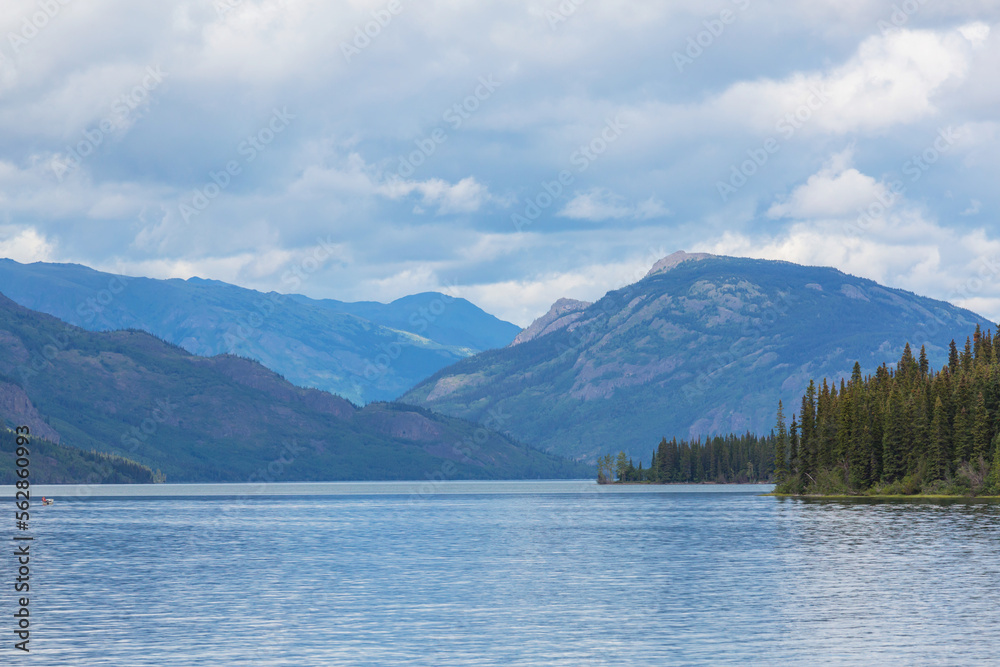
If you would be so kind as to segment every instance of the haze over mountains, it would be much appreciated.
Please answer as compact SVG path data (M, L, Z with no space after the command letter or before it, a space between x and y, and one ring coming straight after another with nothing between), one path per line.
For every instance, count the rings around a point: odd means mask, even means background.
M785 262L677 253L658 262L642 281L608 293L594 304L563 299L519 336L513 345L468 357L426 379L400 400L476 421L496 409L513 415L507 432L545 450L588 461L608 452L622 450L646 458L661 436L693 436L748 431L767 433L771 428L779 398L792 409L811 378L848 378L856 360L869 373L882 364L897 361L906 342L925 343L933 367L945 364L948 340L966 340L977 324L994 329L996 325L970 311L826 268L801 266Z
M126 279L75 265L0 263L0 291L91 329L145 328L200 356L134 331L95 334L73 329L71 345L56 344L57 360L44 360L42 350L65 337L66 324L3 302L7 325L0 356L0 414L9 420L29 420L40 435L58 442L120 454L167 473L168 479L237 479L265 459L289 433L314 444L314 452L292 476L305 479L400 478L435 469L474 426L457 418L487 423L515 439L490 434L490 459L461 462L456 476L559 476L590 473L516 443L586 462L618 449L645 458L660 437L770 431L779 398L792 409L811 378L847 378L856 360L866 372L898 359L906 342L925 343L932 367L944 365L949 339L965 340L977 324L990 329L996 325L967 310L822 267L679 252L659 260L641 281L611 292L594 303L562 298L523 332L463 300L432 293L413 295L388 304L343 302L261 293L215 281ZM144 422L157 403L180 396L187 402L187 418L157 425L157 443L124 446L123 433ZM377 403L361 409L349 402L403 394L401 401L417 408ZM59 372L23 374L26 359L61 368ZM248 360L218 353L232 351L258 359L289 381ZM300 387L325 386L339 397Z
M22 263L0 258L0 292L17 303L92 331L142 329L202 357L230 352L255 359L299 386L324 389L358 403L394 399L433 372L479 351L507 345L521 329L488 314L465 300L438 293L415 294L386 304L372 302L348 303L332 300L315 300L299 295L266 294L217 281L194 278L165 280L119 276L72 264Z
M8 425L30 425L33 434L66 445L124 456L165 474L167 481L209 481L521 478L589 477L590 469L516 443L503 436L469 422L398 404L374 403L360 409L343 398L321 391L296 387L254 361L228 355L202 358L141 331L91 332L67 324L51 316L29 310L0 295L0 418Z

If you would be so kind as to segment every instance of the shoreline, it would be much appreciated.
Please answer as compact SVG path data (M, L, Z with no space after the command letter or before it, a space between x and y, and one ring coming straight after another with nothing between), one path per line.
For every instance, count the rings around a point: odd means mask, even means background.
M774 497L802 499L851 499L858 500L871 499L875 500L884 499L898 500L903 499L943 499L966 500L987 500L1000 501L1000 495L979 496L944 494L869 494L857 494L853 495L845 494L789 494L773 492L761 495Z

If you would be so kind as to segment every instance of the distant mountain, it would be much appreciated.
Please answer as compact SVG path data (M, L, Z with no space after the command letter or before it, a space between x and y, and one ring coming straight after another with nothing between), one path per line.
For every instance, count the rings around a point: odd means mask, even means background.
M473 423L398 404L374 403L360 409L347 400L322 391L297 387L256 362L230 355L201 358L142 331L90 332L27 309L0 295L0 419L7 424L28 424L34 433L60 444L127 457L165 474L167 481L348 480L379 479L480 479L557 478L591 476L591 469L519 444Z
M377 302L342 302L334 300L315 300L299 295L291 295L292 299L300 303L322 307L332 312L353 315L383 326L420 335L437 343L458 348L479 351L504 347L520 332L520 327L490 315L466 300L434 292L424 292L400 298L388 304Z
M17 303L93 331L139 328L201 356L231 353L252 357L297 385L327 390L359 403L393 399L439 369L479 351L507 345L521 329L491 316L465 300L438 293L421 293L386 304L372 302L352 303L312 299L299 295L266 294L217 281L196 278L163 280L117 276L78 265L39 263L25 265L0 258L0 291Z
M945 363L947 350L938 345L954 337L964 342L977 323L995 328L994 324L967 310L826 268L801 266L784 262L677 253L658 262L642 281L611 292L593 304L562 300L506 348L480 353L443 370L418 385L400 400L477 421L495 409L512 415L507 433L545 450L588 461L607 452L623 450L645 459L661 436L689 437L747 431L766 433L773 426L778 399L783 399L791 414L811 377L848 378L855 360L867 371L899 359L905 342L926 343L930 361L936 368Z

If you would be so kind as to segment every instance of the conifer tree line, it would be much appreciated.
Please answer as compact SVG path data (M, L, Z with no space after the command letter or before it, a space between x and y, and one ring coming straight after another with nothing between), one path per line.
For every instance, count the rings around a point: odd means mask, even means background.
M609 454L598 460L598 483L625 482L670 483L745 483L773 481L774 436L760 437L750 433L740 435L716 436L705 440L683 441L662 439L652 455L650 465L644 468L642 462L636 468L632 459L622 452L615 456Z
M1000 331L995 335L977 326L973 337L967 339L961 352L952 340L947 364L939 371L930 370L924 346L915 358L908 343L895 369L883 365L872 375L863 376L856 362L851 379L836 386L824 379L821 387L811 380L797 413L787 426L783 405L779 404L773 436L776 491L780 493L983 494L1000 494Z

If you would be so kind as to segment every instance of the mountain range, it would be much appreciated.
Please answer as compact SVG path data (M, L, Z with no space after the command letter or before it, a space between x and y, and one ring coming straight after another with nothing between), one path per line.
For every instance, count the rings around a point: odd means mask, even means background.
M320 390L297 387L255 361L234 355L198 356L143 331L90 332L23 307L0 294L0 417L7 426L27 424L34 435L60 445L107 454L113 458L94 456L79 465L117 475L96 480L113 481L122 470L159 471L171 482L207 481L534 478L588 477L592 469L515 442L489 429L461 419L437 415L418 407L378 402L360 408L344 398ZM55 480L66 478L66 467L51 466ZM123 457L141 465L109 466ZM66 455L65 451L49 447L50 457ZM502 415L493 426L506 427Z
M18 304L95 332L139 328L197 355L208 357L226 353L254 358L297 385L325 390L360 404L394 399L437 370L478 352L508 345L521 328L496 318L463 299L432 292L407 296L387 304L372 302L348 303L275 293L264 293L217 281L197 278L161 280L104 273L81 265L42 263L24 264L0 258L0 291Z
M642 280L609 293L594 303L563 299L518 336L510 346L466 358L424 380L399 400L446 414L478 421L495 410L513 415L506 433L551 452L589 462L606 453L622 451L646 458L661 437L693 437L749 431L766 434L773 425L779 399L790 405L803 394L810 378L846 379L856 361L868 372L899 359L905 343L926 344L926 353L934 368L946 363L948 339L966 340L977 324L994 329L995 324L965 309L852 276L832 268L802 266L790 263L678 252L659 261Z

